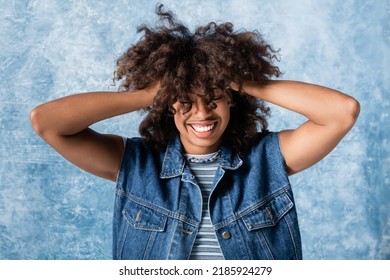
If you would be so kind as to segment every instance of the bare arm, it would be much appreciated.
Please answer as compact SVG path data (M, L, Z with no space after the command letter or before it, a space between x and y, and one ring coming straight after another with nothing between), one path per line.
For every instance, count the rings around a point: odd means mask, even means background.
M33 127L40 136L59 153L68 160L77 166L91 173L100 177L115 181L121 162L123 154L123 142L121 136L100 134L89 128L89 126L102 120L144 108L152 104L159 87L160 86L156 83L147 89L129 93L95 92L72 95L48 102L37 107L31 112L30 117Z
M265 85L261 85L256 82L245 82L242 89L249 94L266 101L303 115L309 119L296 129L281 131L280 135L281 147L286 161L288 172L290 175L301 171L313 165L319 161L332 151L354 124L359 114L360 108L358 101L351 97L333 89L306 83L290 81L271 81Z

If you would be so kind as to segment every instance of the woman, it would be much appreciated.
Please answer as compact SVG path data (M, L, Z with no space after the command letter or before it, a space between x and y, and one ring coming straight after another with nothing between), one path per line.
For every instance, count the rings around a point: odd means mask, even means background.
M359 114L359 103L353 98L335 90L316 85L292 81L271 80L281 74L273 64L276 54L257 32L234 32L231 23L211 24L197 28L193 34L160 5L156 10L161 22L155 28L141 26L138 31L145 35L119 59L115 79L122 80L121 93L97 92L72 95L40 105L31 112L31 121L36 132L59 153L75 165L97 176L117 182L114 214L113 259L302 259L301 242L294 200L288 177L313 165L326 156L353 126ZM144 108L148 113L140 126L141 138L125 139L117 135L100 134L89 127L96 122ZM308 120L297 128L273 133L267 131L268 110L263 100L306 116Z

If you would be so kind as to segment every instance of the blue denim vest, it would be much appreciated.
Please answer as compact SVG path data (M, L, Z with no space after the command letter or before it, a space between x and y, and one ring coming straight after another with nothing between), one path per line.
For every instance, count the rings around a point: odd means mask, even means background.
M113 259L189 259L201 219L202 209L202 196L195 178L185 162L179 137L176 137L164 152L156 153L140 138L128 138L122 164L117 181L114 211L113 230ZM286 172L284 159L280 149L278 133L271 133L263 137L259 133L259 139L248 152L240 156L234 153L227 147L223 146L220 162L214 181L214 186L209 198L209 210L212 223L223 254L226 259L302 259L301 241L293 195Z

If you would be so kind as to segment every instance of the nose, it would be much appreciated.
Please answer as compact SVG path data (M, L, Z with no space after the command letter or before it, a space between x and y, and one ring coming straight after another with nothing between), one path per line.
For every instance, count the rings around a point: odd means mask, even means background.
M204 119L209 115L212 109L208 106L207 105L202 98L197 98L195 102L194 102L192 106L192 110L194 111L194 114L198 115L198 116L203 118Z

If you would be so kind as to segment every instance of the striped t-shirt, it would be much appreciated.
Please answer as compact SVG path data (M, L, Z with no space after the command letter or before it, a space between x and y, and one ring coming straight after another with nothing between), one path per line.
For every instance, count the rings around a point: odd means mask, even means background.
M208 206L208 201L212 187L216 171L218 167L218 159L221 153L218 152L206 155L186 155L188 164L192 172L196 178L202 194L203 203L202 206L202 217L199 229L190 257L193 260L223 260L224 258L211 223Z

